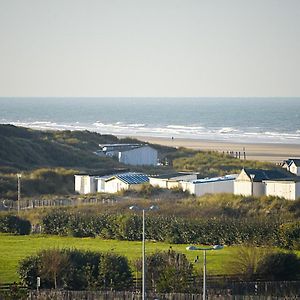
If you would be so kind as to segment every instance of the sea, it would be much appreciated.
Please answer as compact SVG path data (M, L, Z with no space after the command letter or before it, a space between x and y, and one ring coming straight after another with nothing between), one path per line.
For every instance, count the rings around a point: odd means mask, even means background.
M9 98L1 97L0 102L0 123L26 127L43 130L87 130L104 134L113 134L119 136L148 136L170 138L180 138L213 140L230 142L257 143L271 143L300 144L300 98L153 98L71 98Z

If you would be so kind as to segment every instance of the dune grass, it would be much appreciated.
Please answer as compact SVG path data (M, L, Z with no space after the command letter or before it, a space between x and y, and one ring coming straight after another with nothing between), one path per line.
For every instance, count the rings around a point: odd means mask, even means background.
M133 267L133 262L141 257L141 242L129 241L105 240L97 238L82 238L64 237L45 235L16 236L12 235L0 234L0 283L19 282L17 270L19 261L26 257L34 254L42 249L55 248L73 248L85 250L104 252L112 252L126 256ZM235 247L226 247L222 250L218 251L207 251L207 269L209 274L226 274L224 266L231 256ZM197 251L186 251L186 245L182 244L178 245L159 242L146 241L146 253L152 253L156 251L167 251L171 246L173 250L186 254L189 260L194 263L195 257L199 254L199 263L195 264L195 269L198 270L202 267L202 253Z

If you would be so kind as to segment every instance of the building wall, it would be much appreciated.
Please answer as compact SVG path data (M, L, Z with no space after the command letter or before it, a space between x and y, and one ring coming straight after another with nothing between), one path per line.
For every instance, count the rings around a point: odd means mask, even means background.
M294 174L298 176L300 176L300 168L295 165L295 163L291 163L293 164L289 167L289 171Z
M83 175L75 175L75 191L81 194L95 193L97 190L97 184L95 178L95 176Z
M110 193L114 193L118 192L122 190L127 190L129 187L130 186L117 178L115 178L105 182L105 192Z
M167 188L167 180L165 179L155 178L149 177L149 181L150 185L155 186L157 186L161 188Z
M105 180L108 178L98 178L97 181L97 192L105 192Z
M255 182L247 181L235 180L234 183L234 193L235 195L252 196L257 196L257 197L265 195L265 184L262 182Z
M279 181L266 181L266 195L269 196L275 196L282 197L289 200L296 200L297 198L297 193L296 195L297 189L297 184L299 190L299 183L297 183L290 181L281 182ZM299 193L298 196L299 198Z
M297 182L296 185L296 198L295 196L296 199L300 198L300 182Z
M153 186L157 186L161 188L168 188L168 189L180 187L181 185L180 181L187 181L196 180L197 178L197 174L188 174L184 175L184 174L181 176L175 177L168 179L157 178L153 177L149 177L149 183Z
M149 146L144 146L146 147L142 147L122 152L119 152L119 162L126 164L133 165L157 165L157 151Z
M203 183L184 182L180 183L183 190L188 190L191 194L195 194L197 196L201 196L208 193L214 194L217 193L233 193L234 191L234 180L228 180L224 181L219 181Z

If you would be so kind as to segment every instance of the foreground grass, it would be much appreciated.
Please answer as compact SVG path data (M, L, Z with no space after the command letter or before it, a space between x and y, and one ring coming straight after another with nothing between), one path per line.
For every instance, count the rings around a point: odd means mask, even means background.
M0 283L18 282L19 278L17 272L19 261L26 257L34 254L42 249L55 248L74 248L82 250L86 250L104 252L112 252L126 256L133 267L133 262L141 257L141 242L129 241L105 240L97 238L84 238L64 237L45 235L16 236L12 235L0 234ZM231 257L235 247L227 247L220 251L207 251L207 269L209 274L226 274L224 267ZM185 243L178 245L159 242L155 242L147 241L146 246L146 252L151 253L158 251L167 251L171 246L173 250L186 254L190 261L193 262L198 254L201 262L195 265L196 270L202 266L202 253L197 251L187 251Z

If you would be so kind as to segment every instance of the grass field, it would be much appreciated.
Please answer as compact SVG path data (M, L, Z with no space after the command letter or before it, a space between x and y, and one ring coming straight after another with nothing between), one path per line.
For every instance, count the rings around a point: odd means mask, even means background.
M97 238L82 238L64 237L45 235L37 235L19 236L0 234L0 283L19 282L17 271L19 261L24 258L37 252L42 249L53 248L74 248L83 250L87 250L103 252L112 252L126 256L131 263L141 257L141 242L135 242L111 240L104 240ZM230 259L234 252L234 247L226 247L222 250L218 251L207 251L207 269L209 274L225 274L224 266ZM203 254L196 251L186 251L186 245L182 244L178 245L156 242L146 241L146 253L152 253L156 251L161 251L168 250L171 246L173 250L186 254L189 259L192 263L198 254L201 259ZM202 266L202 260L194 266L198 269Z

